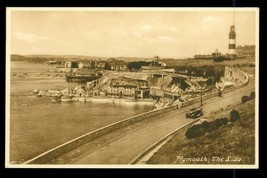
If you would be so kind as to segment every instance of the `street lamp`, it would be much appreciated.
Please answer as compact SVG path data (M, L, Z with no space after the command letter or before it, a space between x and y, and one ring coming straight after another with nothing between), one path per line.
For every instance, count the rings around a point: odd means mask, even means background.
M214 81L213 83L214 79L214 76L212 76L211 79L211 94L213 91L213 85Z
M200 102L200 106L202 106L202 86L201 88L201 95Z
M200 102L200 106L203 106L203 90L205 87L207 83L206 82L203 86L203 82L201 82L201 93Z

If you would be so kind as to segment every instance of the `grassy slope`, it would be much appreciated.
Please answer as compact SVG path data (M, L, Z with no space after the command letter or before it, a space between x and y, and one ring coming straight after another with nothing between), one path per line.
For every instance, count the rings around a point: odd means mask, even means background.
M243 104L239 104L233 107L240 112L241 120L227 125L222 127L217 130L198 138L193 139L189 140L184 136L185 132L188 127L183 129L179 132L159 150L148 160L147 164L174 164L177 156L190 157L203 157L207 156L208 160L205 164L254 164L255 160L255 104L253 100ZM211 158L214 156L219 156L225 158L229 156L237 156L241 158L241 162L213 162ZM230 114L230 108L229 106L223 111L218 111L218 113L214 113L207 117L207 119L215 119L225 115L229 120ZM182 164L203 164L202 162L185 162ZM176 162L176 164L181 164L181 162Z
M255 67L251 67L245 66L243 67L239 67L240 70L241 68L241 70L250 74L255 75L255 69L256 71Z
M243 65L249 65L251 61L252 62L255 62L255 59L244 59L228 60L221 62L214 62L213 60L209 59L208 60L204 59L200 60L190 59L182 59L178 60L172 59L161 59L159 60L167 64L168 67L179 66L189 65L194 66L212 65L237 65L237 64L242 66Z

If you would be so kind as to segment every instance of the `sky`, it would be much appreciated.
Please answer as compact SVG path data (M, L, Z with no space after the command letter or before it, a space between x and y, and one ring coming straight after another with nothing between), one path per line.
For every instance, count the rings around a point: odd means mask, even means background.
M187 11L178 9L170 10L163 9L145 10L136 9L132 10L123 9L119 10L112 9L92 10L83 8L78 11L74 10L70 11L66 10L48 9L45 10L31 9L24 10L16 9L11 10L9 18L7 19L10 23L10 27L7 31L7 36L10 41L10 53L24 55L34 54L57 55L81 55L109 57L153 57L157 55L161 58L183 58L192 57L196 54L211 54L216 48L223 54L227 52L228 46L228 36L231 25L235 25L237 35L236 40L237 45L255 45L256 33L256 11L234 11L233 9L229 11L213 10L214 11L200 10L196 11L192 10Z

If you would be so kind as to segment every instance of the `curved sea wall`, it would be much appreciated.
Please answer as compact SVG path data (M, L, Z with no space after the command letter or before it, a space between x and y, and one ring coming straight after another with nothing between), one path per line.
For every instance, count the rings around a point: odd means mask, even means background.
M45 152L23 163L26 164L44 164L60 155L61 155L70 151L84 144L85 144L94 139L101 136L118 129L123 127L148 118L165 113L171 111L179 109L178 105L174 105L165 108L153 110L145 113L134 116L112 124L106 126L98 129L94 131L90 132L79 137L69 141ZM245 82L238 85L224 90L223 93L229 92L243 87L247 85L248 83L248 77L243 71L239 70L239 71L244 78ZM196 99L189 101L183 103L183 107L191 105L200 102L200 97L196 98ZM205 95L202 99L205 100L209 99L213 97L218 96L218 92L216 92L209 94Z
M96 130L83 135L79 137L69 141L50 150L46 152L45 152L38 156L32 159L25 162L24 164L41 164L45 163L54 158L78 147L89 142L89 141L113 131L123 127L145 119L148 118L164 113L177 109L177 106L172 106L170 107L157 110L153 110L145 113L134 116L123 120L106 126Z

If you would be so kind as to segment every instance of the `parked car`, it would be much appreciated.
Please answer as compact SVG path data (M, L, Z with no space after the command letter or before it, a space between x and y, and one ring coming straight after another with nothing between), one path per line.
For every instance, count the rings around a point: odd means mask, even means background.
M203 109L201 108L194 108L192 109L188 112L186 114L186 118L191 118L195 119L202 116L203 114L204 116L203 111Z

